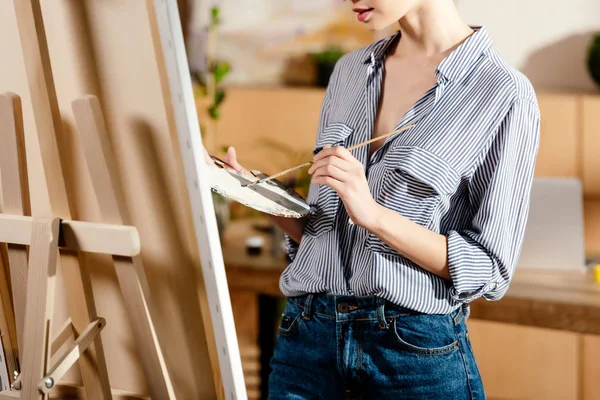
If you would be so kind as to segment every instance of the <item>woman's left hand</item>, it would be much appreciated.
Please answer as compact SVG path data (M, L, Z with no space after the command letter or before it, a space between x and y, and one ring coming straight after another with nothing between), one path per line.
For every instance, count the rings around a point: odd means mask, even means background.
M352 221L357 225L364 227L373 221L377 205L371 194L365 174L363 165L345 148L338 146L333 147L329 146L325 146L314 158L314 162L308 172L313 175L312 182L330 187L337 192L344 204L348 214Z

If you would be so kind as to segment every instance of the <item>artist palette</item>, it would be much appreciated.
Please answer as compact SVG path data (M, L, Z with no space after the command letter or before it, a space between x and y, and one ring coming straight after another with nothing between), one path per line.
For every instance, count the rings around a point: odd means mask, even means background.
M240 173L230 167L224 162L211 155L214 164L207 165L211 189L217 193L227 198L259 211L273 215L291 218L301 218L309 213L310 207L302 196L283 183L274 179L258 184L247 187L244 186L266 176L255 170L252 174Z

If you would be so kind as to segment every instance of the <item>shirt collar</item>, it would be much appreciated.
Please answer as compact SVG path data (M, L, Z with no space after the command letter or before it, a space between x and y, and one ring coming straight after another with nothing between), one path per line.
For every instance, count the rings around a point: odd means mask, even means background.
M399 30L393 34L382 39L374 43L373 47L367 56L364 60L364 63L373 65L383 60L387 54L390 48L396 41L400 39L401 35L401 31Z
M472 27L475 31L455 49L441 61L437 68L436 75L436 79L443 78L450 81L460 80L478 58L484 52L492 45L492 41L485 27ZM380 40L374 44L372 50L365 59L364 63L373 66L384 59L391 46L401 38L401 31L399 30L392 35Z
M478 58L492 45L492 41L485 27L472 27L475 31L455 49L443 59L437 68L437 72L450 81L459 81L467 73Z

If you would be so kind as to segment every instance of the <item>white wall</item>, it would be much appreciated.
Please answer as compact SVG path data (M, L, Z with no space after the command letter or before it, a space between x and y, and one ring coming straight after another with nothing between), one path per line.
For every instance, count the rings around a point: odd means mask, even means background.
M497 1L475 0L457 0L459 9L464 19L472 25L484 25L488 28L497 50L512 64L525 73L537 88L564 90L596 90L594 83L589 77L586 64L586 52L592 33L600 31L600 0L509 0Z
M552 89L573 91L590 90L597 90L587 71L586 60L586 53L592 32L600 32L600 0L455 0L462 15L467 22L473 25L485 25L491 33L496 48L510 63L524 72L538 89ZM303 4L302 8L308 8L320 3L324 10L336 6L346 6L339 0L244 0L245 3L252 1L260 6L252 7L258 14L271 15L264 10L274 10L276 4L290 8L290 4ZM240 0L220 0L223 8L225 31L239 25L248 24L252 18L259 19L256 14L251 18L247 7L238 8ZM193 25L194 30L200 29L206 21L206 8L212 3L208 0L194 0L195 9ZM245 62L232 73L232 77L241 76L236 82L254 84L260 81L259 76L250 72L244 77L241 70L249 70L249 64ZM270 63L273 68L280 68L272 58L258 62L262 69L268 69ZM194 55L202 54L202 46L195 44ZM288 28L293 32L295 26L291 23ZM274 19L270 25L275 25Z

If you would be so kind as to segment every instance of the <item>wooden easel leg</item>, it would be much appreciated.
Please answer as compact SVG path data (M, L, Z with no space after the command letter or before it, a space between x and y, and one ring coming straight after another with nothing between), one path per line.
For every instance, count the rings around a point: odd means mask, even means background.
M29 88L38 139L40 145L46 183L50 200L50 210L46 210L45 214L71 220L71 209L67 194L57 142L57 137L61 136L62 122L58 106L40 4L39 0L13 0ZM84 262L80 262L77 253L60 251L60 266L64 276L70 314L75 331L81 334L97 317L95 308L89 271ZM80 371L88 400L103 400L112 398L101 338L97 336L96 340L79 360Z
M38 389L38 385L44 376L50 356L50 344L51 320L54 309L55 280L58 254L58 241L60 220L58 218L50 219L41 217L34 219L29 267L24 339L25 346L23 351L21 380L22 394L21 398L30 400L47 398Z
M138 353L141 359L150 393L153 399L175 399L175 394L153 323L151 304L149 304L150 293L141 257L125 257L113 256L115 270L136 342ZM104 222L118 224L131 224L115 165L101 108L98 99L92 95L73 102L72 106L78 130L80 134L86 159L100 209Z
M19 96L13 93L0 94L0 158L1 190L3 203L0 207L0 213L16 215L30 215L30 207L24 136L21 103ZM27 276L27 251L26 246L14 244L2 245L2 250L6 252L5 259L9 266L11 287L14 309L14 318L16 322L16 341L20 347L23 342L23 326L24 322ZM16 370L16 365L12 371Z
M6 371L1 371L0 376L2 379L2 384L0 390L8 390L12 380L13 371L17 371L18 347L13 309L13 304L11 300L10 291L7 284L8 280L8 250L6 244L0 243L0 295L0 332L4 332L0 344L3 348Z

